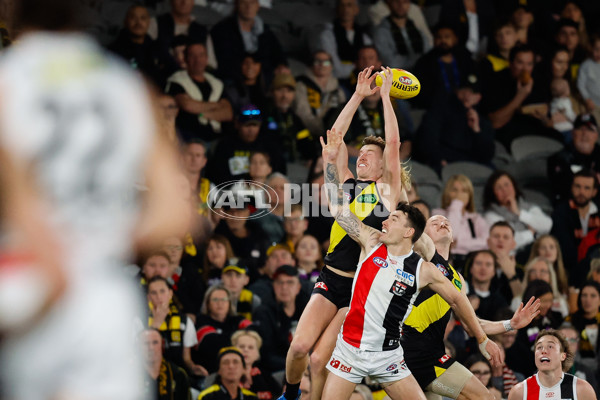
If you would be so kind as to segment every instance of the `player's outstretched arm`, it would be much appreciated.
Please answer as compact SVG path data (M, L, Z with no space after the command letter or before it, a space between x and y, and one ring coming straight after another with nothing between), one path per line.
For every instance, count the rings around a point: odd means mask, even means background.
M476 315L471 305L466 296L457 290L443 274L430 262L423 262L421 269L421 273L420 286L427 286L441 296L451 307L464 325L466 330L478 340L480 350L485 357L494 365L502 365L503 361L501 353L497 345L488 339L479 323Z
M330 210L336 221L347 233L351 238L359 243L364 250L369 251L374 245L378 243L378 239L381 232L362 223L355 214L351 211L340 181L339 172L335 163L339 150L343 145L342 134L333 129L327 131L327 143L324 142L321 136L321 142L323 149L322 153L325 166L325 186Z
M524 389L524 381L519 383L512 387L509 393L508 400L521 400L523 399Z
M364 98L376 93L381 88L377 87L371 89L372 83L376 76L375 74L372 74L373 66L365 69L358 74L357 81L357 85L355 91L338 116L331 129L340 133L343 137L346 133L360 104ZM340 177L342 182L352 178L352 174L348 167L348 155L347 150L344 145L339 152L337 166L340 173Z
M532 297L524 306L522 302L519 307L515 312L510 320L496 321L491 321L479 319L479 321L485 333L489 335L501 334L513 330L517 330L526 326L539 314L540 300Z
M432 239L425 233L423 233L414 245L414 251L421 256L425 260L430 262L435 254L436 248L435 250L435 245Z
M390 91L393 80L393 72L389 67L385 68L382 67L382 71L378 75L382 78L381 95L383 107L385 139L386 143L383 155L384 157L384 165L382 181L390 186L396 203L399 199L401 190L402 190L401 184L400 140L399 128L397 120L390 97Z

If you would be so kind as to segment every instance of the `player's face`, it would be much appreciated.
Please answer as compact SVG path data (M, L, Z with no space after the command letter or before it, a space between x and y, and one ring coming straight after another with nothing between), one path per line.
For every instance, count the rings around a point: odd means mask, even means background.
M540 372L549 371L553 371L558 369L562 369L561 363L566 359L566 353L562 351L559 340L555 337L551 335L546 335L539 339L535 346L535 362L536 366Z
M220 361L218 373L221 378L223 382L240 382L241 378L244 373L244 370L242 360L238 354L230 353L223 356Z
M510 252L516 247L516 243L514 239L514 236L510 228L505 226L497 226L491 230L488 240L488 246L490 250L496 254L499 254L505 252Z
M279 109L286 111L290 108L295 98L295 90L287 86L286 86L273 90L273 97L276 107Z
M167 285L164 281L157 281L151 283L148 288L148 300L156 307L157 307L169 304L173 296L173 292Z
M150 21L150 15L145 7L135 7L128 12L126 17L125 24L126 29L133 35L137 37L141 37L145 36L148 30Z
M192 143L187 146L183 155L185 169L190 173L199 174L207 163L206 152L204 146L196 143Z
M495 270L494 259L490 254L486 253L479 253L474 259L471 268L471 272L474 282L482 283L486 283L491 281L495 274Z
M453 233L451 225L449 221L445 216L440 215L437 215L430 217L426 224L425 233L433 240L434 244L443 239L447 239L451 242L453 239Z
M592 200L596 193L594 186L594 177L587 177L579 176L574 178L571 190L572 190L572 196L575 202L578 207L584 207Z
M585 286L581 291L581 302L584 313L587 315L595 316L598 312L600 308L600 296L594 287L590 286Z
M151 330L142 333L142 338L141 338L144 351L145 360L149 363L153 363L158 361L162 359L162 337L158 332Z
M357 175L359 179L368 180L366 179L377 180L383 175L383 152L378 146L370 144L361 147L356 165Z
M407 217L405 213L396 210L391 213L388 219L382 222L382 233L380 237L381 242L387 245L399 244L403 238L410 238L414 233L414 229L409 226Z
M549 237L544 237L540 242L538 250L538 256L542 257L551 263L553 263L557 260L558 256L558 251L557 246L554 240Z
M226 273L222 275L222 279L224 287L232 293L236 294L241 292L244 287L248 282L249 278L246 274L241 274L235 271L230 270L226 272Z
M522 74L526 73L530 75L532 74L534 66L534 54L530 51L525 52L521 52L517 53L513 61L510 65L511 74L515 78L522 76Z
M250 366L259 359L259 351L258 346L256 341L253 337L248 335L244 335L239 337L234 345L239 348L245 359L246 365Z
M551 282L551 276L548 264L545 260L538 260L537 262L530 266L529 272L529 280L542 280L549 283Z

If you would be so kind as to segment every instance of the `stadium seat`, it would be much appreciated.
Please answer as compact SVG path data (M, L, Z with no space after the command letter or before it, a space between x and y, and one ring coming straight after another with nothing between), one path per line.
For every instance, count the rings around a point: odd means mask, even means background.
M564 146L563 144L553 139L540 136L530 135L525 136L514 139L511 144L511 152L514 160L518 162L523 160L527 160L547 157L561 150Z
M441 199L442 183L436 172L428 166L411 160L408 165L412 179L417 185L417 190L421 198L429 204L431 208L435 208L439 207Z
M502 143L498 141L494 141L495 149L494 155L492 161L493 165L495 165L497 169L505 169L515 161L513 157Z
M553 211L553 207L551 202L547 195L539 191L531 189L526 188L522 189L524 199L528 202L539 206L546 214L551 215Z
M444 185L448 180L448 179L454 175L461 174L466 175L472 182L474 186L484 186L488 178L493 173L493 169L485 165L477 163L465 161L451 163L442 168L441 174Z

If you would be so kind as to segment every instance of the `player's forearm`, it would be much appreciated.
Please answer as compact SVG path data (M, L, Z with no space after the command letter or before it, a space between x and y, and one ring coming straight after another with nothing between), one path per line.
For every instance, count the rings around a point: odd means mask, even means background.
M364 97L360 95L355 92L346 104L338 116L332 128L339 132L341 132L345 135L352 121L354 115L359 106L364 98Z
M462 322L469 334L477 339L478 343L482 343L487 337L479 322L474 310L473 309L466 296L462 295L456 295L453 303L450 304L452 308Z
M345 199L341 183L340 182L338 170L335 164L327 163L325 176L326 190L330 209L336 221L347 233L353 240L358 240L360 233L360 226L361 222L351 211L348 203Z
M493 335L502 334L511 330L513 330L510 324L510 320L494 321L479 319L479 323L481 327L486 335ZM506 326L510 326L509 330Z
M399 149L400 138L398 122L391 100L389 96L382 96L383 109L385 129L384 128L386 145L392 144L396 144Z

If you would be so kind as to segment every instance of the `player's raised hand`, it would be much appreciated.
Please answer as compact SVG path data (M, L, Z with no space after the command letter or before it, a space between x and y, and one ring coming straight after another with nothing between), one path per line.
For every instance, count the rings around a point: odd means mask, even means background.
M373 82L378 74L372 74L373 66L366 68L358 74L357 83L355 93L363 97L367 97L377 92L377 91L381 89L377 86L371 88Z
M540 298L536 299L532 296L524 307L522 301L510 321L510 325L515 329L519 329L524 327L528 325L539 313L540 303Z
M327 142L326 144L321 135L320 139L322 147L322 156L325 163L335 163L340 147L343 143L343 136L342 132L337 132L333 127L331 130L327 130Z
M389 98L393 80L393 73L390 67L382 67L382 71L377 73L382 79L381 90L380 94L382 98Z

